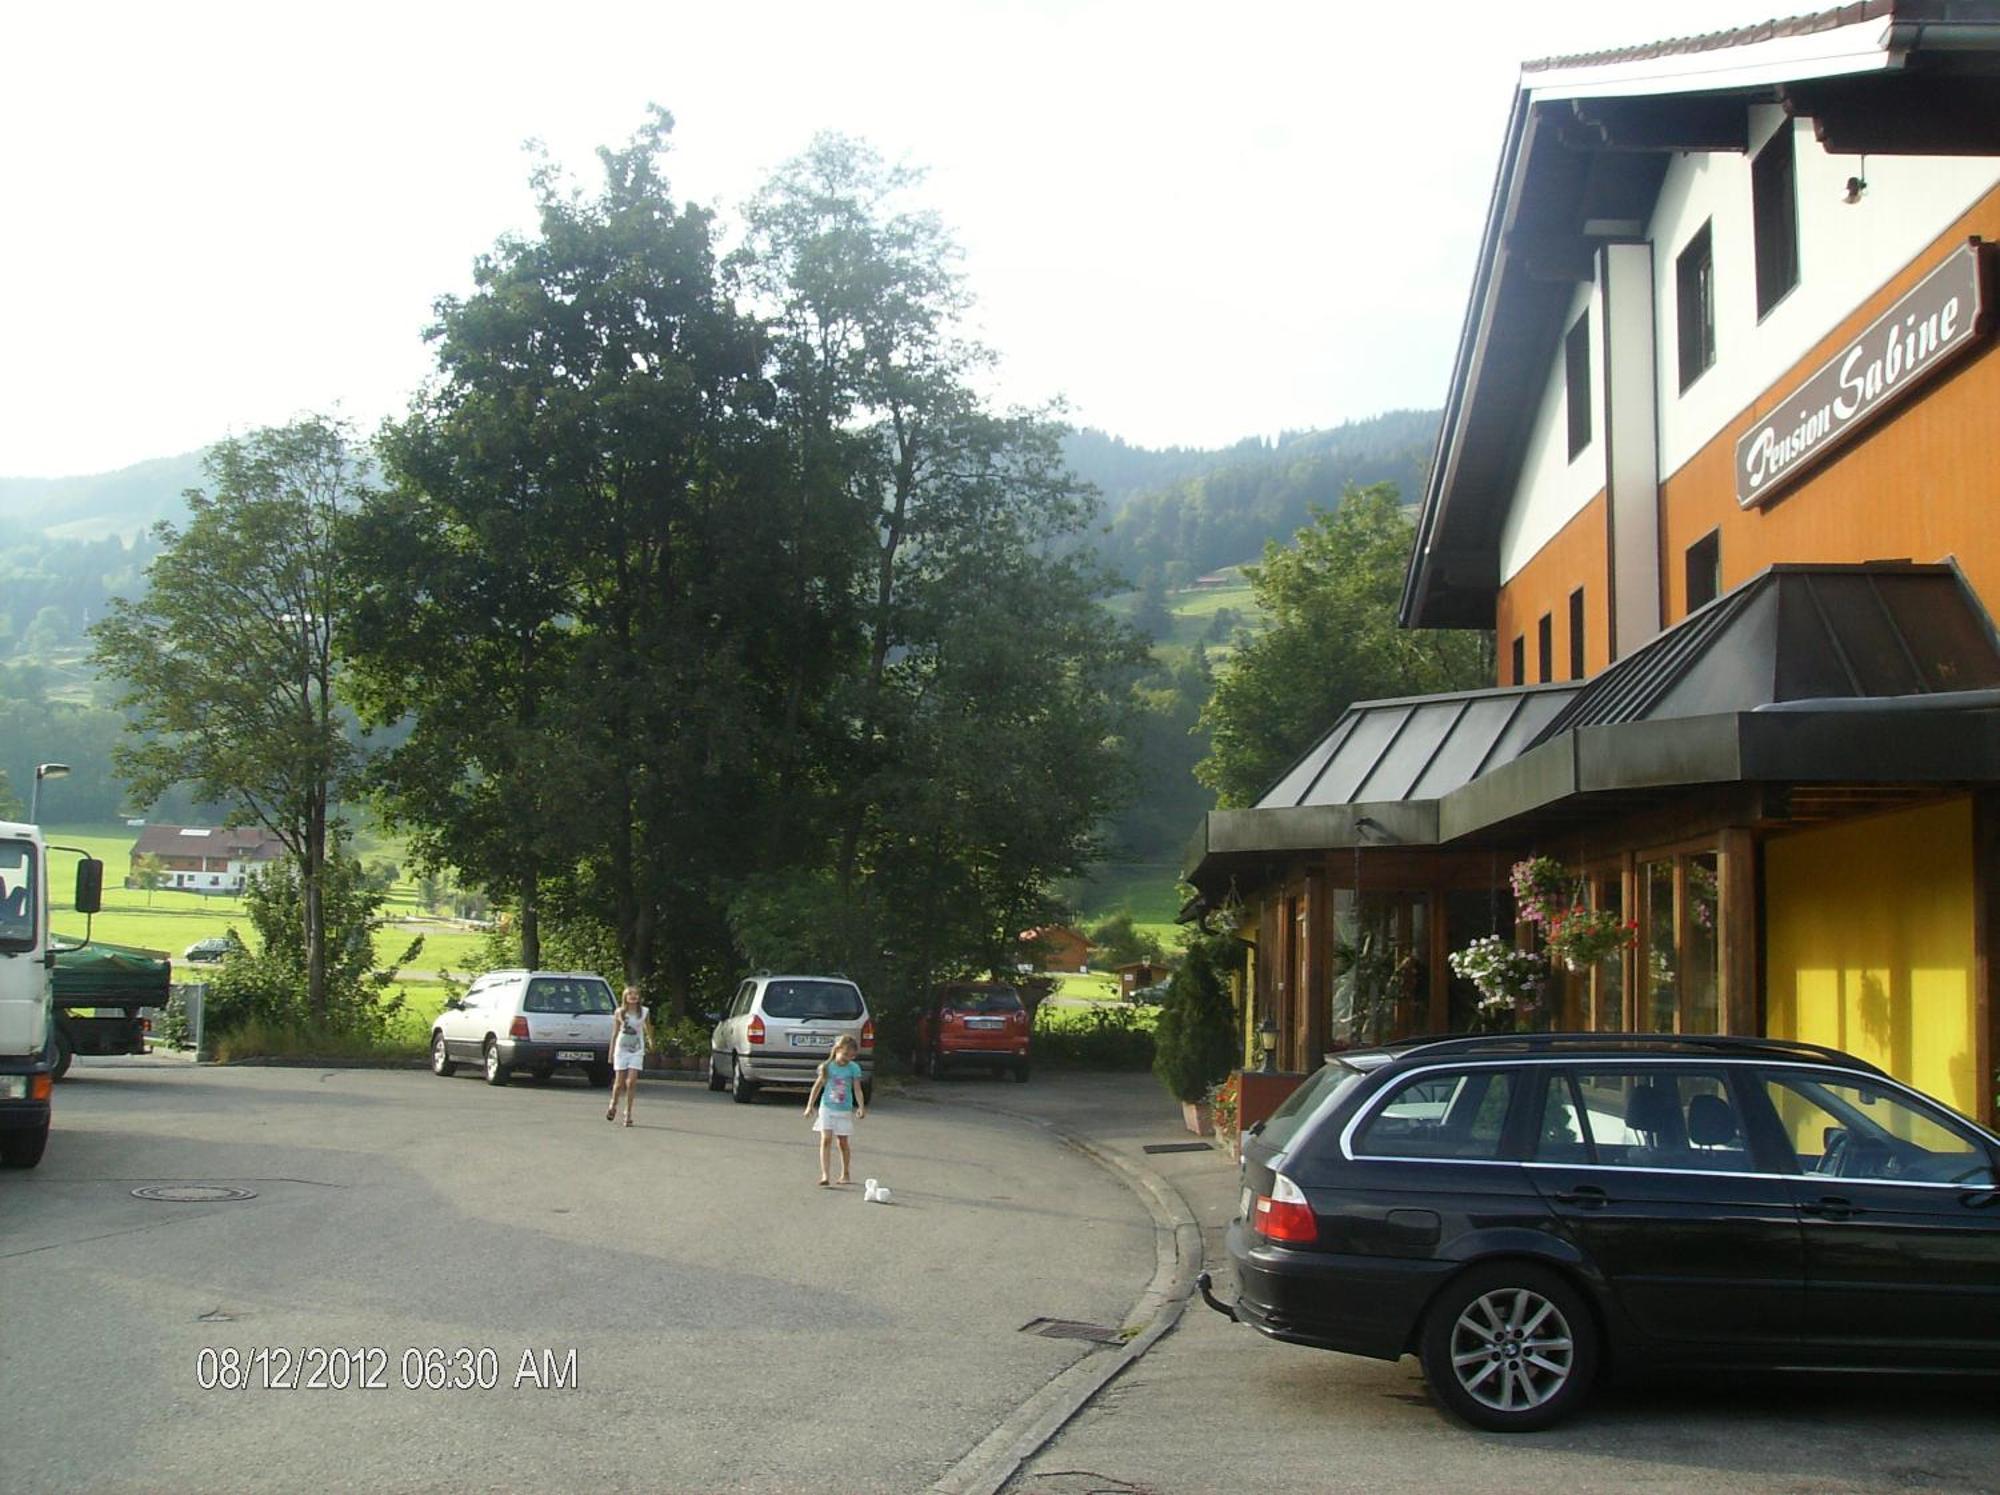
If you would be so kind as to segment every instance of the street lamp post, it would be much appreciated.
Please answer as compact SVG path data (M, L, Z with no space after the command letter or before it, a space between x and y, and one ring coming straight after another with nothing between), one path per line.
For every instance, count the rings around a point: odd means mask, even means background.
M71 771L69 765L60 763L49 762L36 765L29 809L29 823L38 824L38 810L40 789L44 779L56 779L68 776Z

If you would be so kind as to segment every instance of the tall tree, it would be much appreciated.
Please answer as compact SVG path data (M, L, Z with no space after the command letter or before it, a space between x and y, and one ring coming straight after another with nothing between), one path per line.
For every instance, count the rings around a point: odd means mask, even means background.
M132 729L113 757L137 804L150 804L176 783L192 784L204 799L231 806L233 818L262 825L285 845L299 871L301 932L309 1014L317 1022L327 1017L327 955L322 899L332 806L358 757L339 720L332 639L345 605L337 560L338 531L369 491L344 426L315 417L222 442L204 460L211 487L187 494L190 518L184 531L164 522L154 530L162 549L148 569L149 587L140 601L117 600L93 631L95 665L125 685L119 704L129 715Z
M1391 484L1347 489L1335 510L1321 512L1286 545L1268 541L1261 565L1245 568L1258 602L1269 617L1269 627L1243 645L1220 671L1200 724L1211 735L1210 753L1195 767L1198 778L1216 791L1222 806L1247 806L1355 700L1474 688L1491 679L1490 638L1466 631L1400 630L1395 615L1414 529Z

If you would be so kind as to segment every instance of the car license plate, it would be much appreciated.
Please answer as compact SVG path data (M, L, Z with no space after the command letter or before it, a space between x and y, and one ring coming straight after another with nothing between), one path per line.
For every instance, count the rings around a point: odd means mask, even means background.
M1247 1219L1251 1213L1253 1201L1253 1194L1250 1188L1246 1187L1242 1190L1239 1205L1239 1218Z
M595 1058L595 1054L588 1050L558 1050L556 1057L558 1061L589 1061Z
M835 1035L819 1033L794 1033L792 1044L796 1047L831 1047Z
M993 1030L1003 1027L1004 1019L989 1017L970 1017L965 1020L965 1024L968 1029Z
M0 1099L21 1099L27 1096L27 1081L25 1076L0 1076Z

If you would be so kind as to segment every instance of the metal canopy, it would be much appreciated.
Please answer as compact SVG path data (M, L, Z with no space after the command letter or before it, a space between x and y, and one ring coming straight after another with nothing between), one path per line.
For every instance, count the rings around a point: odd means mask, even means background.
M1366 846L1445 846L1538 822L1563 805L1598 804L1614 814L1618 797L1730 782L2000 783L2000 636L1955 565L1774 566L1695 613L1589 681L1355 704L1251 809L1210 811L1189 857L1189 880L1205 888L1292 854Z

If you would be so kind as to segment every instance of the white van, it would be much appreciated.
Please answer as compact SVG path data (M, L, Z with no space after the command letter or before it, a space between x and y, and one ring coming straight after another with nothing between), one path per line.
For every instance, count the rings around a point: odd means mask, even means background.
M764 1085L810 1086L838 1036L851 1035L858 1043L864 1099L873 1101L874 1025L857 984L841 976L762 975L744 980L712 1034L708 1082L710 1091L729 1089L735 1101L747 1104Z

